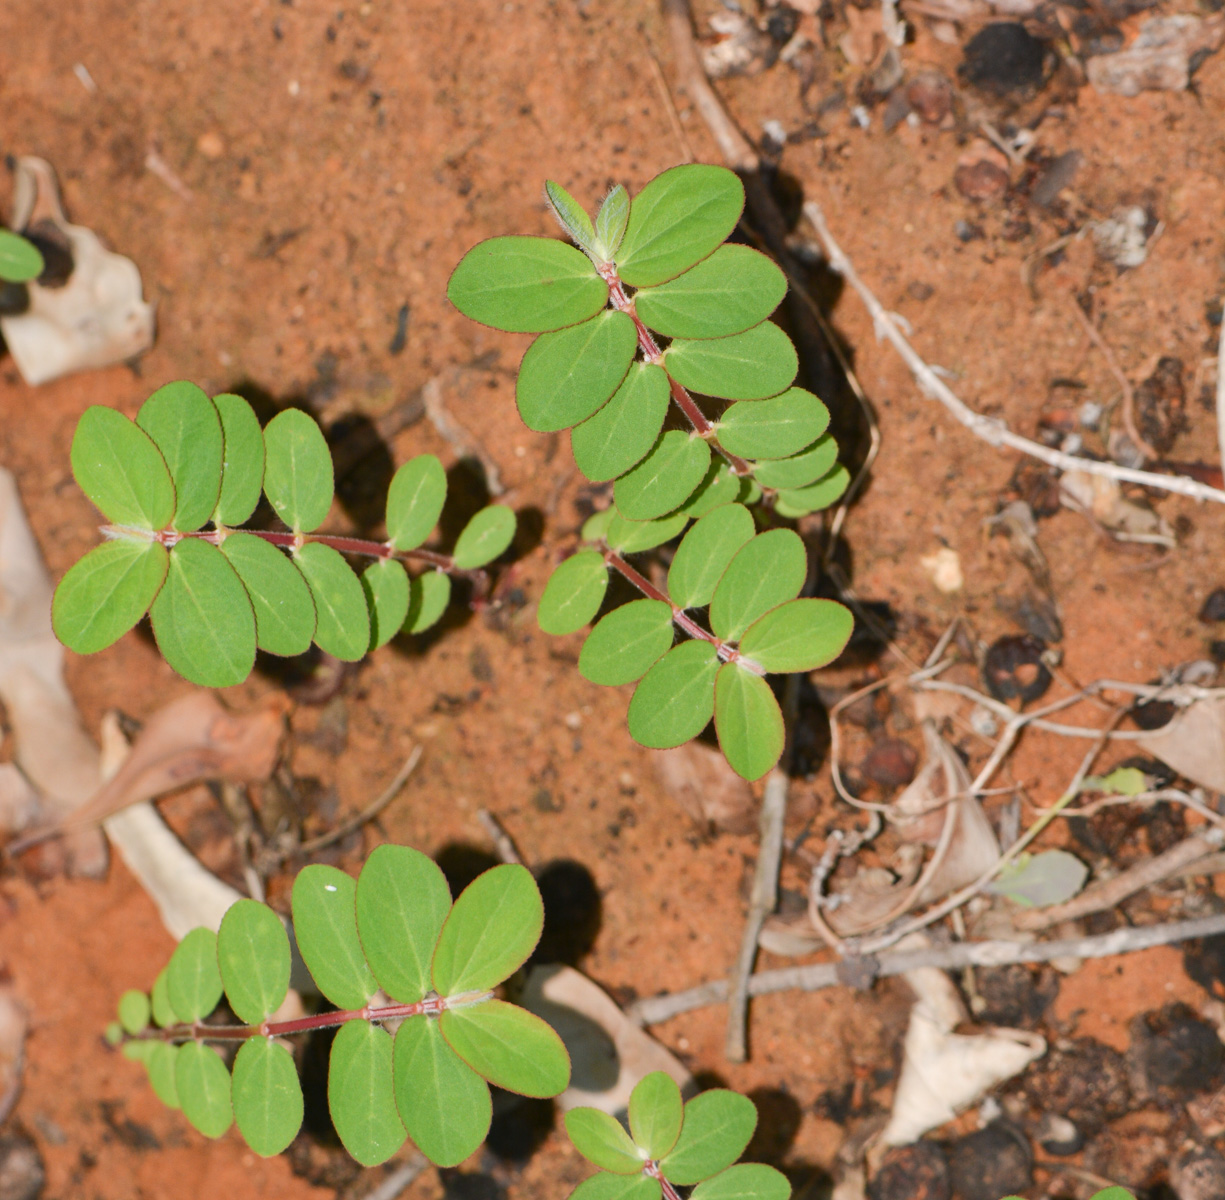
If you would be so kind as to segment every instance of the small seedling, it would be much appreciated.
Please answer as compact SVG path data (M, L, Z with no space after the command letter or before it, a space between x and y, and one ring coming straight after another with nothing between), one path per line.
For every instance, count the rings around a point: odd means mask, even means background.
M304 1099L292 1056L282 1038L319 1028L339 1027L329 1056L328 1099L333 1123L348 1153L367 1167L386 1161L410 1137L422 1153L439 1166L456 1166L478 1148L489 1130L492 1110L489 1084L532 1097L556 1096L569 1084L570 1059L558 1035L539 1017L494 997L494 990L527 960L543 931L543 905L532 875L522 866L500 865L479 876L453 903L444 875L430 858L405 846L381 845L370 855L357 881L334 867L312 864L299 873L292 891L293 925L299 951L321 994L341 1010L277 1022L272 1016L285 1000L291 975L291 948L283 921L267 905L241 899L227 911L217 934L199 927L184 938L148 993L125 992L109 1036L128 1057L144 1063L157 1096L208 1137L219 1137L234 1123L253 1151L266 1156L282 1152L299 1131ZM207 1023L222 996L243 1026ZM230 1068L209 1042L240 1046ZM394 1037L382 1026L397 1021Z
M628 1108L629 1132L614 1118L596 1108L575 1108L566 1114L565 1127L576 1149L601 1170L571 1193L574 1200L679 1200L678 1187L694 1186L689 1200L788 1200L792 1190L784 1174L765 1164L736 1164L749 1143L757 1123L757 1110L751 1099L725 1089L708 1090L684 1104L677 1084L667 1073L655 1072L643 1078L632 1091Z
M257 648L278 656L300 655L314 643L340 660L356 661L400 632L420 633L439 620L451 597L451 576L466 576L483 586L485 566L508 548L517 526L513 511L502 505L488 505L471 519L448 556L422 548L439 519L448 492L445 471L434 455L421 455L400 466L389 487L386 543L317 533L334 499L331 452L316 422L301 410L284 409L263 430L249 404L239 395L208 396L192 382L176 382L160 388L143 404L134 422L111 408L89 407L78 422L70 454L77 483L111 523L101 529L106 540L72 567L56 589L51 619L58 639L78 653L94 653L112 644L149 612L157 645L172 667L190 681L215 688L240 683L253 668ZM255 511L262 491L287 530L238 529ZM343 555L374 558L359 578ZM400 559L423 565L427 571L410 578Z
M804 543L792 529L760 531L747 505L792 519L834 504L850 481L828 429L831 414L817 396L793 385L798 359L787 334L767 319L786 293L786 278L774 263L750 247L726 244L745 206L741 180L726 168L694 164L664 171L631 200L623 186L612 190L593 219L555 182L545 185L550 205L577 248L543 237L497 237L467 252L451 278L447 296L468 317L497 329L540 334L523 357L515 390L520 416L533 431L569 430L575 462L592 482L612 482L612 506L586 523L582 539L592 544L556 569L539 604L539 626L551 634L573 633L597 617L613 570L645 596L604 615L584 643L578 669L593 683L638 684L627 713L631 735L643 745L666 749L696 737L713 717L720 746L734 770L755 780L777 763L784 745L783 716L765 675L820 668L841 653L852 631L851 613L834 601L799 598L810 574ZM629 562L626 556L658 547L682 534L695 521L677 547L663 590ZM690 639L674 646L674 627ZM706 608L709 630L694 614Z
M15 283L25 283L37 279L45 270L45 264L42 254L31 241L11 231L0 229L0 281Z

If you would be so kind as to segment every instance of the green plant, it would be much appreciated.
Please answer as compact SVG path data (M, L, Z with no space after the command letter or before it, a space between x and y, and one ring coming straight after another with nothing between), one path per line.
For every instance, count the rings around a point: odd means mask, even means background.
M455 1166L477 1149L489 1130L492 1108L488 1083L529 1096L554 1097L569 1083L570 1062L560 1038L541 1018L494 997L494 990L526 961L542 933L543 909L539 891L525 867L495 866L471 883L453 904L443 873L431 859L408 847L381 845L370 855L357 881L336 868L313 864L298 874L291 897L297 947L321 994L341 1010L279 1021L272 1016L285 1000L291 973L291 948L283 921L268 906L241 899L227 911L217 934L200 927L185 936L150 991L124 993L109 1038L146 1067L155 1093L208 1137L220 1137L234 1122L251 1149L264 1156L284 1151L301 1126L304 1100L292 1057L281 1039L310 1030L338 1026L329 1061L328 1100L335 1128L348 1152L363 1165L376 1165L397 1152L408 1135L431 1162ZM223 997L242 1025L213 1024L207 1020ZM231 1068L208 1043L239 1044ZM398 1021L394 1037L381 1026Z
M449 281L448 296L462 313L496 329L540 334L524 355L515 388L520 416L533 431L569 430L575 462L592 482L612 482L613 506L586 522L582 540L592 544L557 567L540 601L538 623L549 634L573 633L597 617L613 570L644 595L602 617L585 642L578 669L600 685L638 683L627 714L631 736L646 746L666 749L695 737L713 717L720 745L734 770L756 780L778 761L784 745L784 719L765 675L816 669L839 655L852 631L851 613L835 601L798 598L810 574L804 543L792 529L759 531L747 504L782 518L796 518L834 504L850 482L828 429L830 414L818 397L793 385L798 359L787 334L767 319L786 293L786 277L767 257L746 246L723 244L739 221L745 198L739 178L726 168L693 164L664 171L631 200L623 186L612 189L593 219L555 182L545 185L550 206L578 248L545 237L497 237L467 252ZM661 546L685 532L672 560L664 589L631 564L626 556ZM682 427L669 426L670 399ZM674 627L691 639L674 646ZM696 395L719 410L713 420ZM709 630L694 614L706 608Z
M684 1104L676 1081L661 1071L645 1076L632 1091L628 1107L629 1133L616 1119L595 1108L575 1108L565 1115L566 1130L577 1150L601 1170L571 1193L575 1200L661 1200L680 1200L676 1188L694 1185L689 1200L788 1200L791 1187L784 1174L764 1164L735 1164L749 1143L757 1123L756 1107L749 1098L725 1089L710 1089Z
M262 429L250 405L239 395L208 396L192 382L175 382L158 389L139 410L135 422L102 405L88 408L78 423L71 450L72 470L80 487L111 523L101 528L106 540L74 565L56 588L52 616L56 636L77 653L94 653L112 644L149 612L157 645L171 666L190 681L215 688L241 682L251 672L257 648L276 655L300 655L313 643L341 660L355 661L402 630L418 634L439 620L451 596L451 576L467 576L482 590L486 565L507 549L515 533L516 519L509 507L491 504L472 517L449 556L422 548L442 513L447 491L446 475L437 457L422 454L399 467L389 487L386 520L389 540L381 542L317 533L334 499L330 451L315 420L297 409L284 409ZM262 491L287 530L238 529L254 512ZM374 558L359 578L342 555ZM427 571L410 578L400 559L422 564Z
M43 256L36 246L29 240L11 231L0 229L0 281L15 283L24 283L39 278L45 267Z

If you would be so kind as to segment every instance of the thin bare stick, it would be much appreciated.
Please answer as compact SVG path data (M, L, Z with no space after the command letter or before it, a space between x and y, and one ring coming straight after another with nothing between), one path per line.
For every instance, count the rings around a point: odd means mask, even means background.
M1225 832L1215 826L1204 834L1187 837L1162 853L1134 865L1113 878L1096 883L1068 902L1040 910L1018 913L1013 921L1019 928L1036 931L1053 927L1063 921L1079 919L1094 913L1110 910L1132 895L1180 872L1192 863L1220 848L1225 839Z
M482 808L477 810L476 817L493 843L499 859L505 864L522 865L523 861L512 839L500 822L489 810Z
M872 965L876 977L893 976L926 966L955 971L971 966L999 966L1008 964L1045 962L1060 958L1095 958L1108 957L1225 933L1225 913L1208 917L1148 927L1127 927L1103 935L1038 942L999 940L959 943L913 951L896 951L856 962L857 969ZM716 980L685 991L638 1000L626 1013L639 1024L653 1025L692 1010L724 1002L728 993L727 980ZM792 990L815 991L844 983L845 964L840 962L785 968L756 973L749 979L748 992L752 997Z
M1225 471L1225 320L1222 320L1218 346L1216 396L1216 411L1218 442L1222 468Z
M995 447L1004 446L1028 455L1063 471L1076 471L1142 485L1204 501L1225 503L1225 490L1216 489L1184 476L1165 475L1075 456L1045 446L1013 432L999 419L986 417L970 409L917 353L880 302L860 278L846 255L830 233L820 206L815 201L806 201L804 211L824 246L831 268L841 274L857 293L873 318L875 329L891 343L904 361L923 392L943 405L956 420L978 437Z
M1161 456L1140 433L1135 422L1135 412L1134 389L1130 380L1122 370L1113 352L1093 323L1073 297L1071 306L1088 337L1103 355L1109 369L1122 390L1122 419L1125 431L1132 442L1147 459L1158 460Z
M769 774L765 787L759 818L759 848L749 908L739 953L730 975L727 1027L725 1039L725 1055L730 1062L745 1062L747 1057L748 980L752 973L762 926L777 904L788 788L788 772L791 755L791 739L790 735L779 763ZM798 674L787 677L783 708L786 729L792 732L798 697Z
M309 855L341 840L375 818L394 800L417 766L422 755L422 747L418 744L413 749L398 773L380 796L367 807L339 825L336 829L300 844L296 851Z
M364 1196L362 1200L397 1200L403 1193L430 1164L423 1155L417 1153L407 1162L399 1166L386 1176L378 1186Z
M684 129L657 55L645 30L640 23L638 29L652 67L652 72L662 99L675 137L681 150L685 162L690 164L697 161L697 157Z

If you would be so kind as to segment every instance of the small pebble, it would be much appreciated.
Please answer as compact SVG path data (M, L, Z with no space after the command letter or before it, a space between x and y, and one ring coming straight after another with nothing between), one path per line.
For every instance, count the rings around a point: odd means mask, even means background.
M1015 22L996 22L986 26L966 43L963 62L958 71L966 81L983 91L999 96L1034 89L1042 83L1045 70L1046 47L1044 42L1030 34L1023 24Z
M905 95L910 107L925 124L938 125L951 111L953 100L953 89L949 81L940 72L928 70L919 72L906 87Z
M998 1200L1002 1196L1014 1195L1028 1188L1032 1182L1032 1156L1027 1143L1018 1132L1001 1121L956 1140L951 1153L950 1173L953 1190L961 1200Z
M197 139L196 147L200 154L211 160L219 159L225 152L225 143L219 134L215 131L206 131Z

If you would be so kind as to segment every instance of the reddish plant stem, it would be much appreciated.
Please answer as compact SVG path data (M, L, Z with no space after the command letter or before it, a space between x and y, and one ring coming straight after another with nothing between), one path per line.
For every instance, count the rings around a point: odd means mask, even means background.
M660 1183L664 1200L680 1200L679 1194L674 1186L663 1175L657 1162L651 1161L646 1164L643 1169L643 1174L655 1179Z
M692 638L707 641L715 647L719 659L724 662L736 662L756 674L764 675L765 671L750 659L742 658L738 650L731 644L720 639L700 626L682 609L673 603L668 595L659 589L615 551L608 549L604 552L604 561L649 599L661 601L671 607L673 623Z
M433 996L413 1004L399 1004L331 1012L279 1022L266 1021L256 1025L228 1026L209 1025L201 1022L184 1023L159 1029L149 1029L136 1036L135 1040L183 1041L188 1040L223 1041L241 1041L257 1036L273 1038L342 1025L355 1020L378 1022L427 1015L437 1016L450 1007L463 1007L490 997L491 993L483 993L447 998Z
M488 573L483 569L465 569L457 567L452 557L421 548L401 552L391 543L338 535L316 534L296 534L290 531L260 530L243 528L185 532L165 530L150 534L146 531L105 525L101 527L104 537L127 537L136 534L156 541L169 548L184 538L195 538L219 546L231 532L249 534L276 546L292 550L311 542L327 545L341 553L380 559L395 559L418 562L435 568L453 576L469 579L473 584L476 597L482 599L488 588Z
M668 373L668 377L672 398L690 422L696 433L710 444L727 462L736 476L750 476L753 468L747 461L725 450L717 440L715 428L684 387ZM611 301L615 309L630 316L635 325L639 345L647 362L660 365L663 355L651 332L639 318L633 301L616 272L615 264L605 264L599 268L601 276L609 284Z

